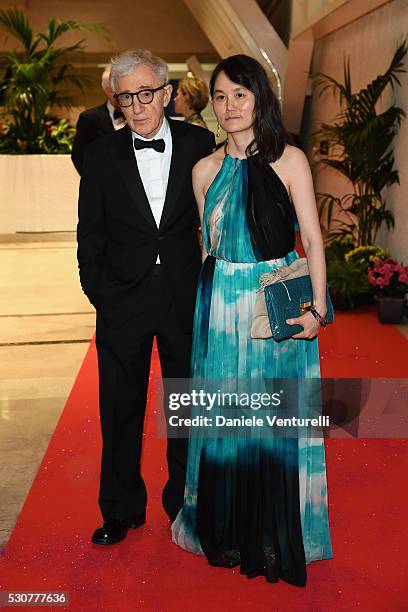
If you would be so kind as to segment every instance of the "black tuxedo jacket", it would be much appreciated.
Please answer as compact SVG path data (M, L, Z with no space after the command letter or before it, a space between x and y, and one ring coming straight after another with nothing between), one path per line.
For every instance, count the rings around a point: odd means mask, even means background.
M192 168L197 161L210 153L215 145L214 136L209 130L183 122L168 120L172 137L172 156L165 202L160 224L157 228L139 173L134 153L131 131L128 126L88 146L80 185L79 204L79 220L77 229L79 270L82 288L99 313L108 321L120 324L143 310L143 297L158 255L164 272L161 278L168 283L182 327L187 332L191 332L194 311L196 287L201 263L201 254L197 236L199 217L192 186Z
M81 175L83 163L84 151L87 145L91 142L115 131L109 113L106 103L102 105L85 110L79 116L76 128L76 133L73 144L71 158L79 174Z

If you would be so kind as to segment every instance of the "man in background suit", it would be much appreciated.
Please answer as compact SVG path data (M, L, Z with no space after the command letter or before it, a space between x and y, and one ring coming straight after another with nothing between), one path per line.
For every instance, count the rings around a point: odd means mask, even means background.
M123 114L121 110L113 96L114 94L109 82L111 66L109 65L105 69L102 75L101 85L108 100L102 105L85 110L79 116L76 128L76 133L73 144L71 158L79 174L81 173L83 163L84 149L89 143L105 135L122 128L126 122Z
M86 150L79 195L78 258L82 288L97 311L96 337L99 371L100 416L103 442L99 502L104 521L91 537L94 544L113 544L125 538L130 527L136 528L145 522L146 490L140 471L143 428L153 340L156 336L163 378L188 378L190 373L191 340L197 281L201 264L201 254L197 238L199 219L192 186L191 171L196 162L210 153L215 145L214 135L206 129L165 118L164 111L170 100L172 88L168 83L168 68L164 61L148 52L139 50L122 53L112 60L111 83L127 120L127 126L89 145ZM163 506L172 522L183 505L188 440L168 438L167 448L168 480L163 491Z

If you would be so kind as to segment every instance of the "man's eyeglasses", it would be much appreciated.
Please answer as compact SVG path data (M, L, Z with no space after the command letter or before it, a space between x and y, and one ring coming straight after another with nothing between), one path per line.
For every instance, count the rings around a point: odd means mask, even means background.
M154 93L164 88L169 83L165 83L159 87L152 89L144 89L138 92L131 93L129 92L118 93L113 96L117 102L120 107L129 107L133 105L134 95L138 99L139 103L144 104L148 104L152 102L154 97Z

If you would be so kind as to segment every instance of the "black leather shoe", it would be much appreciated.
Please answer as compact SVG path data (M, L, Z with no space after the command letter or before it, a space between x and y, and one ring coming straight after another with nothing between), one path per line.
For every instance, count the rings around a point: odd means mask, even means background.
M145 523L145 517L144 515L136 519L129 520L115 519L104 521L103 525L95 530L92 537L92 542L101 545L107 545L114 544L126 538L129 529L131 528L135 529Z

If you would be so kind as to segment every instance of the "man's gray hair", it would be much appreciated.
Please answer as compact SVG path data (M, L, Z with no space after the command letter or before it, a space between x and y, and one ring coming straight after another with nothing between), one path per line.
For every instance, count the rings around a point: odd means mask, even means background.
M162 84L167 83L168 79L168 67L166 62L161 58L153 55L150 51L143 49L138 49L136 50L129 50L112 57L111 62L111 69L109 78L112 89L117 93L117 82L118 78L131 74L138 66L143 64L151 67L151 68L158 76Z

